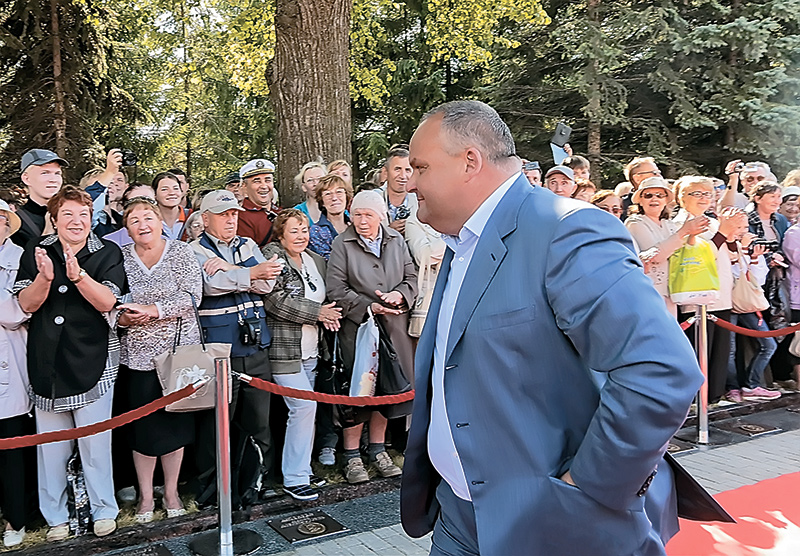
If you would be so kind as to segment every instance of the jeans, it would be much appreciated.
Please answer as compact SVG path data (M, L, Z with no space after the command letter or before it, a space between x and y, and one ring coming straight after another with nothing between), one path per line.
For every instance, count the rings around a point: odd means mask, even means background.
M285 486L308 485L311 472L311 458L315 427L316 402L308 400L303 400L287 397L283 398L289 410L282 459L282 470ZM317 359L303 359L301 369L298 373L284 374L273 374L273 381L281 386L310 391L314 391L315 373Z
M745 380L741 382L738 377L736 361L736 335L731 333L731 347L728 366L728 375L726 383L726 389L730 390L742 387L752 389L760 386L763 378L764 371L772 356L778 347L775 338L754 338L758 345L757 353L746 367ZM732 313L730 323L753 330L764 331L769 330L766 322L755 313L738 314Z

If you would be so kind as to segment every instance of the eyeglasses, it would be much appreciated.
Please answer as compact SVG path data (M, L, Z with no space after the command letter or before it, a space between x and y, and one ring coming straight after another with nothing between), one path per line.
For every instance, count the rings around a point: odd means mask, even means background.
M643 192L641 195L642 198L647 199L655 198L662 199L666 198L668 196L666 193L656 192Z
M126 200L124 203L123 208L127 208L135 203L143 202L157 208L158 206L157 202L153 199L149 197L143 196L137 196Z
M615 215L619 215L622 211L622 208L616 206L608 207L601 205L595 205L599 208L607 212L611 213Z
M346 190L341 188L334 190L329 190L322 193L321 195L323 199L330 199L335 196L340 197L346 197Z
M691 196L697 198L705 198L710 199L715 194L711 191L694 191L686 193L686 195Z
M308 178L304 180L304 183L317 183L319 182L321 178Z
M653 170L651 171L636 172L632 174L635 175L647 175L660 176L662 175L660 171L658 170Z

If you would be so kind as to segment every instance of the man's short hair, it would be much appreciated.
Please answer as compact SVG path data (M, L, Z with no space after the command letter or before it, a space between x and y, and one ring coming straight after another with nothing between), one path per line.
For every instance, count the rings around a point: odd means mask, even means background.
M403 145L393 145L389 150L385 159L383 166L388 169L390 160L397 157L402 158L409 158L409 151L407 146Z
M590 164L589 160L584 157L580 155L573 155L563 160L561 164L569 167L573 169L590 169Z
M640 166L646 163L651 163L656 164L654 157L635 157L627 164L623 170L624 175L626 180L630 182L630 178Z
M442 114L441 129L444 133L446 140L443 146L444 150L452 155L472 146L477 147L488 160L496 164L504 163L508 158L516 156L515 142L510 130L506 124L493 108L483 102L472 100L459 100L443 104L427 112L422 118L422 122L436 115Z

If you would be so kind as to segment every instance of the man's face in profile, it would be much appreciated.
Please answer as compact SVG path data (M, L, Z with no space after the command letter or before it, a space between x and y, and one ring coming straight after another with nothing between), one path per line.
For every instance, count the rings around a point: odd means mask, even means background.
M408 183L407 191L416 193L419 203L418 216L419 220L430 225L439 232L454 235L460 231L458 204L465 191L463 185L465 168L459 155L451 155L443 149L440 130L442 116L433 116L422 123L413 136L410 145L410 161L413 172Z

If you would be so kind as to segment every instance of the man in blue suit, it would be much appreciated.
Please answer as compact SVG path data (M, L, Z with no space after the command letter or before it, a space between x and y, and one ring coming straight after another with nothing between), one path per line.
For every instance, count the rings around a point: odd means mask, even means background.
M448 247L416 354L416 395L403 475L401 510L404 529L415 538L434 530L431 555L567 555L616 556L665 554L662 539L676 531L673 477L662 457L668 441L680 426L703 379L689 343L641 268L629 235L618 219L583 202L556 196L544 188L532 188L522 174L510 130L491 107L476 101L455 101L432 110L423 119L411 142L412 177L407 189L419 198L418 218L444 234ZM667 492L648 501L648 514L644 510L645 495L657 471ZM607 374L600 389L589 369Z

